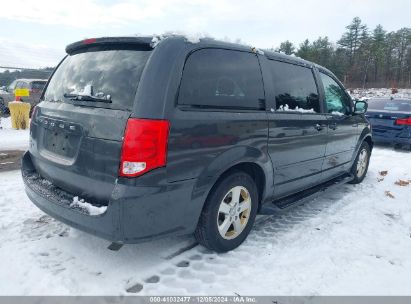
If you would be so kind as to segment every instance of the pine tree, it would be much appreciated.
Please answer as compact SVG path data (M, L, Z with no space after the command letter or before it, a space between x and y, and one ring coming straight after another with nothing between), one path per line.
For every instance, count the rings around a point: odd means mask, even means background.
M286 55L290 55L294 54L295 50L295 48L293 44L288 40L286 40L280 44L280 47L276 50L279 52L285 53Z
M302 43L301 43L297 52L296 51L296 56L297 56L306 60L313 61L311 56L312 54L312 47L308 39L307 39Z
M377 82L378 80L378 76L381 69L383 68L385 52L386 44L386 32L383 28L379 23L373 31L372 36L372 58L374 66L374 81Z
M353 64L356 54L362 43L366 37L367 29L366 25L362 24L360 17L356 17L352 20L351 24L346 27L347 31L346 31L338 42L339 45L347 50L349 55L350 63Z

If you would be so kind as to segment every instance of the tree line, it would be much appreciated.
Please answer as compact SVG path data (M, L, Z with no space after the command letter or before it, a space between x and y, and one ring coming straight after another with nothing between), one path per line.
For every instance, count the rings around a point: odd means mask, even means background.
M274 50L289 55L294 55L316 63L325 67L332 71L346 86L351 88L360 87L366 88L375 87L388 87L411 88L411 28L404 27L396 31L388 32L379 24L372 31L363 23L359 17L355 17L350 24L346 26L346 30L341 37L336 43L331 42L327 36L318 38L317 40L311 42L307 39L300 44L297 49L289 40L283 42Z
M43 69L28 69L14 70L12 71L6 70L2 73L0 73L0 87L9 85L16 79L20 79L24 78L31 79L48 79L51 74L53 70L53 68L45 68Z

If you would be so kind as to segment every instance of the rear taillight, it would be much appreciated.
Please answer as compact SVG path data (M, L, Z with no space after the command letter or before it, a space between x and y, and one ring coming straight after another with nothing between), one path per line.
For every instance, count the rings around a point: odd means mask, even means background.
M395 122L396 125L406 125L411 126L411 117L407 117L409 118L396 119Z
M31 117L32 118L34 118L36 114L37 110L37 106L34 106L32 110Z
M130 118L127 123L123 141L121 156L120 169L119 176L132 177L139 176L149 171L166 165L167 147L169 128L169 122L166 120L161 120L139 119Z
M31 113L30 126L30 128L33 123L34 123L36 114L37 112L37 106L34 106Z

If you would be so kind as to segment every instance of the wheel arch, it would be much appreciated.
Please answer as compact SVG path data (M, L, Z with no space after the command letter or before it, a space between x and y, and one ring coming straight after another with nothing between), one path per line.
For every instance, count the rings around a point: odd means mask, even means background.
M372 138L370 134L366 135L363 139L363 141L367 142L369 146L371 151L372 151L374 143L372 140Z
M192 200L197 200L202 205L196 217L197 222L204 207L205 202L213 189L224 177L236 171L241 171L250 175L255 181L257 187L259 200L259 209L267 194L267 192L273 183L273 170L271 161L267 155L257 148L249 147L236 147L223 153L214 159L203 171L198 178L193 188L192 196Z
M358 153L361 146L364 141L367 142L370 148L371 153L374 145L374 142L373 142L370 128L367 125L362 131L360 135L353 154L351 161L351 167L354 162L356 158Z
M264 171L261 166L253 162L241 162L225 170L217 179L211 188L207 196L207 197L215 186L222 180L227 176L234 172L239 171L243 172L249 175L255 182L257 188L259 207L260 208L261 203L264 192L266 188L265 181L266 183L266 177Z

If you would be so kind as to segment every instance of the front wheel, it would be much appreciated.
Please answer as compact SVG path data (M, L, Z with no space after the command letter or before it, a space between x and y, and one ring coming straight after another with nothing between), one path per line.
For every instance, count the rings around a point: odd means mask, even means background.
M258 205L258 197L257 188L254 181L248 174L236 171L225 177L216 184L206 201L195 232L195 236L198 242L204 246L217 252L225 252L236 248L246 239L253 225L256 216Z
M368 143L364 141L361 145L359 151L355 160L352 167L351 172L355 178L349 183L353 184L357 184L362 182L365 177L368 170L369 162L371 154L371 152L370 147Z

